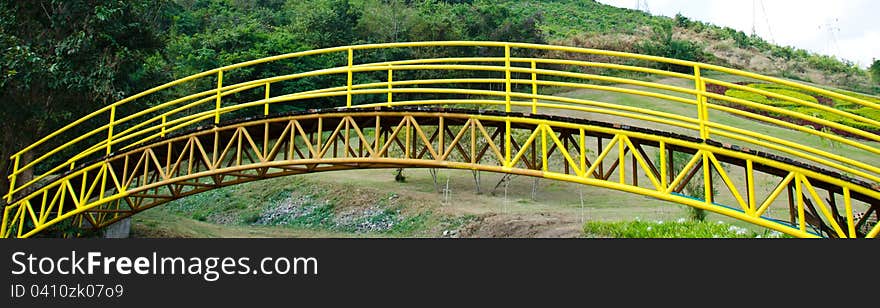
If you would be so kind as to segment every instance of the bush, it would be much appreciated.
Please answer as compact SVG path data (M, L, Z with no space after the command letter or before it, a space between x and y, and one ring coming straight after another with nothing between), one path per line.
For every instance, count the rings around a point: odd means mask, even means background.
M663 57L689 61L702 62L709 58L703 50L703 46L690 41L680 40L673 39L673 27L671 23L660 23L654 27L652 38L641 43L636 47L639 53ZM693 67L668 64L660 64L660 68L667 70L689 74L693 74Z
M763 90L791 97L797 99L814 103L818 103L818 99L812 95L804 93L799 89L794 88L782 85L770 84L750 84L749 87Z
M743 228L719 222L714 223L706 222L688 221L681 219L676 222L650 221L612 222L587 222L584 226L584 233L617 238L754 238L758 237L769 238L790 237L776 231L753 232Z

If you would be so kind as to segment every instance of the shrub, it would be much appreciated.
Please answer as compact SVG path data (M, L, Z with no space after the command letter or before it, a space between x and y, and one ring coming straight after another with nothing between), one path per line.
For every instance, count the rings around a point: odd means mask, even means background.
M680 40L673 39L673 27L671 23L660 23L654 26L652 38L641 43L636 47L639 53L682 60L701 62L709 58L703 50L703 46L690 41ZM660 64L659 68L688 74L693 74L693 68L684 66L669 64Z
M789 87L783 85L767 84L750 84L749 87L763 90L775 93L810 102L818 103L818 99L812 95L807 94L803 93L800 89Z
M875 59L869 69L869 72L872 78L875 83L880 84L880 60Z

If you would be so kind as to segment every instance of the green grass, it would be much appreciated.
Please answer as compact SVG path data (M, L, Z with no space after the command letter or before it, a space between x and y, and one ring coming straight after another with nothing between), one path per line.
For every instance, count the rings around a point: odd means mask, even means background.
M879 131L880 127L873 125L861 122L826 111L811 107L804 106L794 102L769 97L756 93L734 89L730 89L725 92L725 95L771 106L778 107L837 123L869 131ZM782 85L768 84L749 84L748 87L759 89L778 94L818 104L818 100L815 94L809 93L803 90ZM880 119L880 111L872 108L862 107L856 104L835 99L832 100L834 104L834 108L845 111L871 119ZM868 98L867 96L861 96L862 100ZM775 117L784 115L774 113Z
M809 94L800 89L783 85L773 84L750 84L749 87L787 96L798 99L814 103L818 103L818 99L811 94Z
M414 234L419 231L425 229L431 219L432 213L428 212L422 213L409 217L405 218L396 224L391 228L384 233L395 235L407 235Z
M171 202L155 210L197 221L230 226L263 226L343 233L364 233L387 234L391 236L408 236L425 229L427 222L433 219L431 211L408 213L404 214L405 206L400 204L389 204L390 196L395 194L364 190L360 196L346 196L343 192L353 190L355 185L328 185L307 180L303 177L288 177L247 183L209 191Z
M673 222L655 221L643 221L605 222L587 222L584 226L584 233L588 235L618 238L768 238L789 237L778 232L772 231L766 231L760 233L736 226L720 222L700 222L681 219Z

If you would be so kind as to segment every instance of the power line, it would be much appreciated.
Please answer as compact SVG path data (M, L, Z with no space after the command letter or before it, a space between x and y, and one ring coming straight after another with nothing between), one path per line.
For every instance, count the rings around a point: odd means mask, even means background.
M836 52L837 56L841 54L840 48L836 34L840 32L839 24L839 20L840 19L836 18L832 21L828 20L824 25L825 30L827 31L828 37L826 51L833 54ZM823 25L819 25L819 30L823 30Z
M764 5L764 1L763 0L759 0L760 2L761 8L765 18L765 20L770 38L771 39L771 43L775 44L775 38L773 34L772 29L766 9Z
M769 16L765 7L763 0L753 0L752 23L752 27L751 31L753 36L758 36L757 29L757 21L758 17L757 8L760 4L761 12L763 15L771 43L775 44L775 38L773 34L771 25L769 20Z
M756 28L756 4L757 0L753 0L752 3L752 9L753 7L752 14L752 23L751 34L752 36L756 36L757 35Z

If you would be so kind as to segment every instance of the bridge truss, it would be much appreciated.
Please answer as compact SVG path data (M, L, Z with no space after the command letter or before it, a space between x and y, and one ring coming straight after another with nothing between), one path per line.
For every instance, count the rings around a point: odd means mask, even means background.
M859 126L833 122L813 115L706 91L707 84L719 85L821 110L865 124L880 126L879 121L801 99L701 75L708 71L799 88L868 108L878 108L877 104L842 94L782 80L706 64L625 53L556 46L495 42L427 42L351 46L300 52L233 65L184 78L124 99L78 120L15 154L0 232L1 237L32 237L63 221L79 228L99 229L151 207L212 189L268 178L315 172L367 168L447 168L516 174L584 184L643 195L715 212L799 237L876 237L880 231L880 194L877 161L863 161L762 132L712 119L723 113L833 141L872 157L880 152L875 143L880 136ZM346 63L337 67L227 84L223 78L241 69L276 64L285 60L340 54ZM355 64L355 53L410 48L492 48L499 56L434 57ZM612 101L604 102L553 94L565 89L598 91L652 98L693 112L674 113ZM273 93L271 87L320 76L343 76L344 86ZM860 139L843 137L829 130L817 130L767 115L771 112L824 126ZM125 108L160 93L173 98L145 107ZM657 83L650 75L684 80L690 87ZM191 94L186 92L213 77L215 88ZM299 112L269 111L317 101L317 108L298 107ZM623 78L606 72L638 73L646 78ZM615 122L588 120L594 114L611 116ZM338 108L326 108L320 102L336 100ZM428 78L412 73L429 72L442 78ZM471 74L450 79L457 71ZM101 114L110 118L101 126ZM572 67L589 69L572 73Z

